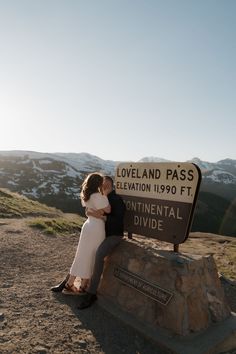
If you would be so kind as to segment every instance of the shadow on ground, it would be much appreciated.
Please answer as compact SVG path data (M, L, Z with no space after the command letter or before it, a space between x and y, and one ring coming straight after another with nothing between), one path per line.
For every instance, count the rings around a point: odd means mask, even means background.
M168 353L160 349L153 343L112 315L103 309L96 303L95 303L89 308L82 310L77 309L78 296L72 295L67 295L60 293L62 294L55 294L55 299L60 303L68 306L82 325L78 325L78 329L83 328L91 331L93 335L99 343L103 351L107 354L116 354L120 353L135 354L164 354Z

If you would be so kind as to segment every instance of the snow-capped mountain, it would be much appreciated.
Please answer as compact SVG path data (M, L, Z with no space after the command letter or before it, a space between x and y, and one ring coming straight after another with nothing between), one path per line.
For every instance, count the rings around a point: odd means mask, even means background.
M201 170L203 179L203 183L215 183L232 184L236 184L236 160L227 159L214 163L209 162L200 160L200 159L196 157L186 162L195 163ZM174 162L169 160L158 157L151 156L149 157L145 157L139 160L139 162Z
M142 162L146 163L151 162L170 162L169 160L157 157L151 156L147 157L145 157L139 160L138 162Z
M88 153L44 153L28 151L2 151L0 154L0 186L8 188L12 190L18 191L25 195L40 199L49 195L55 195L63 193L77 200L81 183L86 174L96 171L110 175L114 175L116 166L118 162L110 160L104 160ZM203 185L213 184L236 185L236 160L225 159L215 163L206 162L194 157L193 159L187 161L197 164L201 170L203 177ZM142 158L139 162L171 162L162 158L150 156Z
M2 151L0 154L0 187L7 188L44 203L58 208L68 212L83 212L79 200L80 187L84 178L88 173L96 171L113 176L114 176L116 165L120 162L109 160L104 160L96 156L86 153L43 153L27 151ZM199 207L196 212L206 217L205 225L210 220L208 216L207 211L213 210L215 206L225 206L220 212L222 218L227 209L236 198L236 160L227 159L214 163L203 161L198 158L194 158L187 161L197 164L202 172L202 180L199 197ZM162 158L152 156L143 158L137 162L172 162ZM215 219L220 220L218 210L212 219L211 224ZM234 223L236 226L236 212L232 209ZM213 195L216 199L212 202ZM212 230L212 232L217 232L217 230Z
M217 183L232 184L236 184L236 160L226 159L215 163L211 163L203 161L197 158L188 161L197 164L201 170L203 177L205 183Z
M74 168L78 170L85 171L89 173L95 170L98 171L109 174L113 173L117 162L110 160L104 160L96 156L84 152L80 153L45 153L30 151L21 151L15 150L17 151L0 151L0 158L16 158L27 161L27 160L48 160L46 159L52 160L61 161L71 165Z
M61 179L66 178L77 179L81 180L85 174L92 172L97 171L110 175L114 175L116 166L120 162L109 160L104 160L88 153L45 153L26 151L2 151L0 154L0 183L8 184L13 186L17 186L24 176L26 172L36 179L36 175L43 179L43 184L37 186L41 189L48 184L55 182L56 185ZM198 165L202 172L205 183L213 183L236 184L236 160L227 159L214 163L203 161L198 158L194 158L188 161ZM151 156L142 158L137 162L172 162L169 160L158 157Z
M27 151L4 151L0 153L0 186L20 193L26 196L57 207L65 211L75 211L79 208L78 203L81 184L84 178L88 173L96 171L110 175L114 174L116 162L103 160L96 156L85 153L80 153L76 154L70 153L43 153Z

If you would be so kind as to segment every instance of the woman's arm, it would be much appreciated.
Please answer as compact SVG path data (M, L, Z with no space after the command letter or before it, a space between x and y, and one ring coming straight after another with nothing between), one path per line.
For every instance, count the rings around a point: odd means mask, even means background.
M95 209L89 209L94 211L92 212L95 212L103 216L105 214L103 213L110 214L111 212L111 208L110 203L107 207L99 209L93 210ZM91 213L90 215L92 215Z
M111 212L111 207L108 199L107 196L103 195L100 193L96 193L90 198L94 198L93 199L92 203L93 207L88 209L91 211L93 208L94 210L92 211L96 211L96 213L100 213L99 217L105 213L108 214ZM90 215L93 216L91 213ZM88 215L90 214L86 214Z
M99 209L87 209L86 212L86 216L92 216L97 218L101 218L103 219L105 213L110 215L111 209L110 203L107 207Z
M98 209L100 210L107 214L110 214L111 212L111 207L109 203L108 206L102 209Z

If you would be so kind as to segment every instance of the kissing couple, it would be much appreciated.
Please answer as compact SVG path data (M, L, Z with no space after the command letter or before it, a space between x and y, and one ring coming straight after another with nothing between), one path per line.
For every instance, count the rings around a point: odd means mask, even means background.
M125 205L121 197L115 193L113 179L109 176L103 176L99 173L90 173L83 182L80 196L81 198L82 206L86 208L86 214L87 218L82 227L75 257L69 272L64 280L59 284L50 289L54 292L62 292L65 288L69 293L81 295L79 299L78 309L83 309L91 306L97 298L96 294L103 270L105 257L109 255L116 246L120 244L124 233L124 223ZM75 286L74 282L78 276L81 280L79 289Z

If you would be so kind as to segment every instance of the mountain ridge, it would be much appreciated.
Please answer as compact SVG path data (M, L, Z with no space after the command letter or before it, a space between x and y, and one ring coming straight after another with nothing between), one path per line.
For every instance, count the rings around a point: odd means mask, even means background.
M117 162L127 162L132 161L134 162L134 160L116 160L104 159L98 156L91 153L85 152L43 152L31 150L0 150L0 155L10 156L13 155L13 156L17 155L21 156L27 154L32 156L30 157L41 155L41 157L46 156L53 155L58 156L63 155L67 155L71 157L82 156L87 156L94 157L100 160L106 161ZM151 162L156 162L160 161L167 162L180 162L180 160L172 160L161 157L155 156L145 156L135 161L136 162L137 162L148 159L150 163ZM204 161L200 159L200 158L196 156L188 160L185 161L188 162L199 162L197 161L213 164L221 163L225 162L226 163L232 161L236 164L236 159L227 158L214 162Z
M18 192L34 200L38 200L42 203L58 208L66 212L77 212L83 215L83 209L80 203L80 187L85 176L89 173L97 171L109 175L114 176L116 166L122 161L104 160L97 156L86 153L42 153L33 151L18 150L14 151L0 151L0 187L9 189L14 192ZM236 160L226 158L215 163L203 161L196 157L187 161L198 165L202 172L202 181L193 226L195 231L219 232L223 233L221 225L222 220L224 220L228 210L230 210L229 227L227 225L227 235L236 235L234 212L236 200ZM158 157L151 156L143 158L136 162L175 162ZM218 204L223 208L215 208L214 203ZM209 226L208 219L212 225Z

